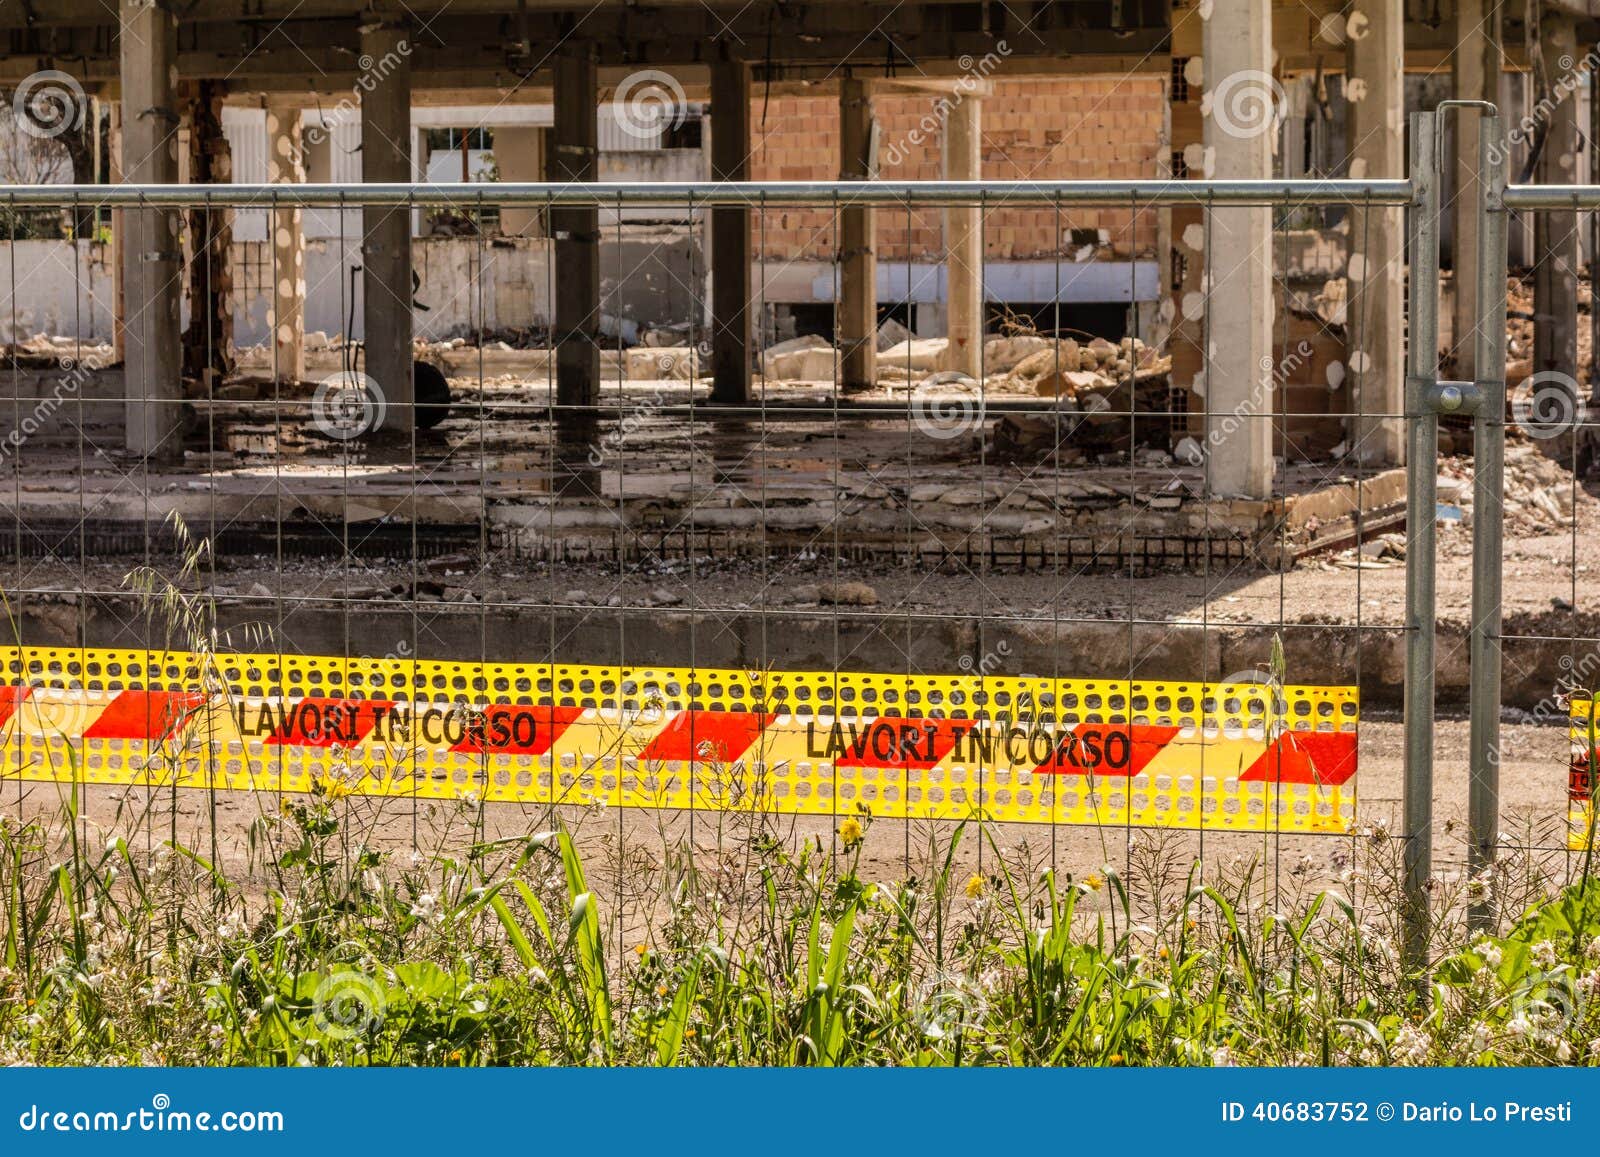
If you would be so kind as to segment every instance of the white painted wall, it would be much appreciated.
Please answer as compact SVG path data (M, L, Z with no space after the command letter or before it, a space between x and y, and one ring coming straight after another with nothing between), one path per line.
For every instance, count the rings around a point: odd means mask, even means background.
M105 343L112 340L114 297L110 246L86 241L26 240L0 246L0 331L6 341L25 339L39 333L79 336L86 342Z

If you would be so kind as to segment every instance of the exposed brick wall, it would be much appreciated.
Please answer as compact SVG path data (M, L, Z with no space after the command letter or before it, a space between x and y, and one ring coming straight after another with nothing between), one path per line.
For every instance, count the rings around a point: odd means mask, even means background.
M1160 76L1125 78L1077 77L1052 80L998 80L982 108L983 174L988 179L1129 179L1157 177L1166 100ZM757 94L752 112L752 180L833 180L838 176L838 104L833 96L774 97L766 102ZM991 259L1018 259L1072 251L1062 237L1071 228L1108 229L1118 254L1155 252L1155 212L1141 212L1137 230L1131 230L1129 209L1063 209L1058 220L1055 210L1000 209L986 214L986 255ZM935 95L877 95L873 105L879 125L880 177L901 180L940 179L941 127L935 112ZM822 210L770 210L754 222L756 253L769 259L827 259L835 245L833 214ZM939 259L942 214L935 209L880 209L877 215L877 250L880 260Z

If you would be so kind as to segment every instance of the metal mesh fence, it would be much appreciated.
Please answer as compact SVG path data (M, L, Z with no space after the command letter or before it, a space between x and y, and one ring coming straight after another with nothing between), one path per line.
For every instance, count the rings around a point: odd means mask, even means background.
M485 322L498 249L485 235L449 291L473 320L461 342L428 347L404 396L365 374L362 345L346 330L301 382L268 364L153 402L127 386L160 376L84 341L31 342L13 241L6 440L9 552L5 773L23 813L55 804L65 782L82 785L82 824L125 825L226 858L246 855L254 824L311 793L364 809L377 841L422 848L448 813L486 842L562 822L606 854L618 928L639 920L637 878L675 865L739 881L738 851L757 839L856 847L887 878L919 878L956 825L973 831L957 853L981 877L997 855L1083 877L1135 874L1151 861L1259 864L1262 902L1331 877L1355 889L1358 840L1405 860L1411 901L1480 871L1502 843L1554 871L1576 871L1567 807L1582 778L1561 707L1500 728L1498 688L1467 737L1465 651L1503 644L1518 688L1554 660L1581 687L1595 643L1577 597L1583 557L1582 413L1561 442L1517 436L1507 471L1563 466L1569 498L1534 499L1541 534L1512 538L1503 556L1564 550L1568 582L1555 609L1518 607L1503 631L1477 608L1469 537L1501 514L1469 493L1462 458L1438 455L1438 419L1498 401L1493 373L1452 395L1436 381L1438 195L1428 175L1432 128L1415 128L1410 181L501 186L470 191L383 185L7 190L12 210L49 201L66 208L359 206L539 209L660 205L745 209L757 253L753 313L778 274L761 240L769 220L796 205L825 211L803 259L837 265L844 214L870 203L878 231L935 229L946 209L1028 206L1063 237L1078 205L1124 208L1131 255L1161 254L1178 206L1200 215L1182 243L1213 272L1194 299L1142 308L1135 278L1122 333L1084 333L1062 301L1063 251L1047 309L982 341L977 375L944 369L910 336L879 352L874 382L845 388L839 313L805 375L785 379L765 352L746 401L713 402L707 368L719 325L696 282L694 318L670 347L604 343L595 397L568 397L551 317L534 349L503 350ZM1376 213L1409 211L1412 341L1405 399L1377 371L1372 316L1404 269L1369 269L1341 298L1296 272L1297 225L1309 214L1347 223L1349 252L1364 254ZM1247 385L1217 371L1239 315L1216 307L1252 269L1267 270L1272 337ZM127 454L128 416L142 405L176 406L182 454ZM1267 492L1228 492L1218 475L1266 447ZM1506 204L1600 204L1600 190L1511 190ZM361 237L341 238L340 315L351 317ZM538 264L548 304L569 291L553 251ZM1479 422L1478 470L1506 423ZM596 303L606 318L626 313L616 283ZM1230 248L1248 218L1266 245ZM1382 445L1408 439L1410 478ZM1434 713L1435 631L1445 705ZM194 276L194 235L175 276ZM1486 795L1484 751L1500 775Z

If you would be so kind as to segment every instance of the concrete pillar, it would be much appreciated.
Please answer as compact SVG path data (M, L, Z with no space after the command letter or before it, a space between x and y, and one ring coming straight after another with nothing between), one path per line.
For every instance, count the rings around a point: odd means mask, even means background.
M946 368L981 379L984 329L982 210L977 204L948 207L945 211L946 275L948 313L947 330L949 340ZM943 154L943 174L948 181L981 180L981 99L974 95L953 95L943 99L945 103Z
M179 214L175 209L124 210L123 280L125 300L126 448L130 454L163 461L181 461L181 352L180 313L181 269ZM176 22L169 10L144 0L120 0L120 72L123 107L123 174L129 183L175 183L178 174L180 122L172 90L176 61Z
M111 259L113 283L113 357L116 362L125 362L126 352L125 322L126 318L126 282L124 258L127 251L125 213L123 209L112 209L111 214ZM114 101L108 105L108 139L107 174L109 183L120 184L124 179L123 165L122 102Z
M363 210L363 370L383 398L383 428L408 432L414 425L411 211L407 206L366 206ZM411 178L411 46L406 25L394 23L376 23L361 26L361 58L369 63L358 80L361 93L361 161L363 182L409 182ZM274 286L275 300L283 287Z
M1202 308L1208 354L1203 391L1206 411L1207 487L1212 494L1264 498L1271 495L1273 472L1271 452L1274 379L1272 371L1272 246L1271 209L1263 207L1231 207L1212 210L1204 259L1206 291ZM1271 0L1238 0L1215 6L1203 29L1203 56L1207 104L1203 127L1204 151L1216 180L1270 178L1272 174L1272 107L1277 91L1271 76Z
M1351 211L1349 236L1348 368L1353 410L1350 449L1358 461L1371 464L1398 464L1404 457L1403 420L1361 416L1398 413L1404 409L1404 211L1398 206ZM1348 161L1350 178L1401 178L1405 173L1405 127L1402 11L1386 0L1360 0L1347 22L1348 40L1346 77Z
M875 210L864 206L842 207L839 231L840 286L838 308L838 327L841 361L841 387L848 391L869 389L876 385L876 338L877 322L875 238ZM868 81L847 76L840 81L840 181L870 180L876 175L872 153L874 114Z
M1569 210L1540 212L1534 215L1534 373L1553 371L1577 379L1577 272L1579 263L1577 214ZM1578 58L1573 17L1546 7L1540 18L1540 48L1545 72L1543 89L1534 94L1539 105L1549 109L1534 182L1541 184L1571 183L1579 179L1577 160L1578 137L1576 87L1573 71Z
M231 256L233 214L231 209L197 206L186 209L190 259L188 267L189 323L184 335L183 375L202 384L209 395L233 372L233 292ZM227 184L232 182L232 153L221 122L226 87L223 82L207 79L190 82L188 106L188 182L198 184Z
M1474 376L1475 281L1478 246L1477 210L1483 187L1478 170L1480 119L1474 111L1452 115L1449 126L1453 134L1452 268L1454 288L1452 342L1456 378L1471 380ZM1452 65L1452 88L1455 99L1497 101L1500 71L1500 0L1456 0ZM1509 118L1502 118L1502 135L1509 124Z
M712 308L711 355L714 403L741 404L748 401L751 369L751 227L749 210L741 207L717 207L711 212ZM714 59L711 69L711 114L714 122L711 149L711 176L717 181L743 181L749 179L750 135L750 65L742 61Z
M1174 422L1173 443L1187 435L1203 443L1206 436L1203 401L1198 390L1204 389L1204 315L1205 225L1202 205L1167 208L1166 290L1160 307L1162 318L1170 327L1167 346L1172 360L1171 385L1187 392L1183 399L1185 414ZM1169 73L1168 138L1167 172L1175 178L1198 180L1206 174L1203 114L1204 23L1196 8L1173 3L1170 11L1172 66Z
M271 212L274 281L269 325L273 335L273 364L276 380L286 383L305 379L304 308L306 291L303 210L297 207L282 207ZM266 110L268 145L268 181L274 184L300 184L306 181L302 142L302 111L296 102L269 99Z
M556 297L554 310L557 398L561 405L593 405L598 401L600 385L598 207L552 208L550 215L554 246ZM588 45L578 41L563 48L554 59L554 122L548 164L548 180L559 183L596 181L598 142L597 131L598 85L595 56Z
M494 130L494 156L501 179L510 182L521 181L538 182L545 177L545 130L535 127L499 127ZM545 235L545 223L542 219L543 210L536 206L519 207L503 206L500 215L502 232L511 236L532 237Z

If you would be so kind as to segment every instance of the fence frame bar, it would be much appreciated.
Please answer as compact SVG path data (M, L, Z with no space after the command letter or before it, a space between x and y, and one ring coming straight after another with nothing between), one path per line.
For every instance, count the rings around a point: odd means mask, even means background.
M581 183L517 182L442 185L421 183L241 184L0 185L0 202L19 207L93 207L208 206L216 208L347 207L400 204L423 206L593 206L693 204L702 207L731 206L877 206L1032 205L1225 205L1411 205L1415 196L1410 180L1311 179L1307 180L959 181L781 182L609 182Z
M1433 744L1435 696L1436 484L1439 416L1432 400L1437 378L1441 194L1438 179L1437 112L1412 114L1410 171L1416 197L1410 217L1410 322L1405 399L1407 430L1406 481L1407 497L1406 634L1403 731L1404 735L1402 951L1408 970L1420 973L1426 966L1430 922L1429 891L1432 863Z
M1508 244L1507 211L1502 201L1507 187L1506 160L1498 152L1500 117L1493 107L1482 116L1479 135L1480 153L1479 235L1474 344L1475 383L1483 398L1474 416L1473 539L1469 691L1468 872L1477 878L1493 866L1499 837L1500 704L1502 689L1502 621L1506 359L1506 312ZM1469 928L1486 929L1493 920L1494 900L1487 888L1479 899L1468 904Z

